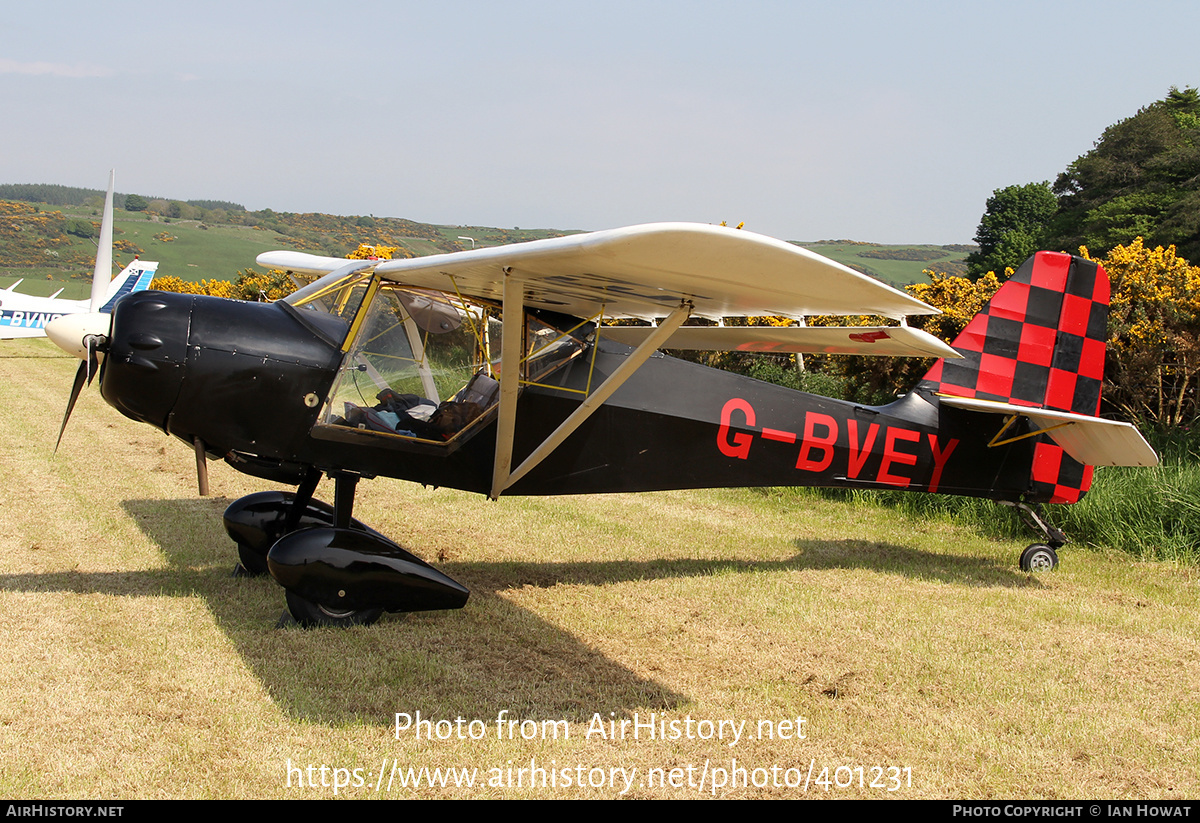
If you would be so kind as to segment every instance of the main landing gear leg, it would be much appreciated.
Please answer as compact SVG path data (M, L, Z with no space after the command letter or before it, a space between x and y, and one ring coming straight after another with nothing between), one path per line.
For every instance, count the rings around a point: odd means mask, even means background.
M1022 571L1034 573L1051 571L1057 567L1059 561L1057 551L1069 540L1063 532L1048 523L1038 505L1021 502L1004 502L1017 509L1018 515L1027 526L1042 533L1046 540L1044 544L1031 544L1020 555L1019 564Z
M227 508L224 519L227 532L237 545L239 561L233 569L233 577L255 577L267 574L266 556L272 544L281 536L296 530L303 524L324 523L329 522L328 516L321 518L323 503L317 503L317 510L312 510L313 495L323 473L313 467L309 467L295 494L280 492L262 492L242 497Z
M239 499L228 507L223 518L228 535L237 543L243 562L251 561L269 573L286 591L289 610L279 625L332 626L364 625L375 621L384 611L403 612L463 608L470 594L466 588L383 535L352 517L359 474L331 472L335 485L335 506L312 498L321 473L310 468L295 493L278 491L260 492Z
M359 476L350 474L339 473L334 475L335 483L334 526L338 528L349 528L351 523L355 495Z
M286 519L284 529L284 534L293 531L299 527L301 518L312 499L322 474L316 467L310 466L304 479L299 485Z
M383 608L348 608L336 605L329 605L309 599L288 588L285 593L287 610L281 618L279 625L285 625L288 617L305 627L370 625L379 619L383 612ZM343 530L351 530L354 501L359 475L339 472L330 474L335 482L335 497L333 517L333 528ZM297 503L304 494L310 477L305 482L298 491ZM316 482L308 492L310 498ZM305 499L303 506L308 505Z

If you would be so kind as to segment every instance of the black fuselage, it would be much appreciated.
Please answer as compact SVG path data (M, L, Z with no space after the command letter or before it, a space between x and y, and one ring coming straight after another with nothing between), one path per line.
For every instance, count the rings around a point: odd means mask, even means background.
M916 391L885 407L869 407L799 392L655 353L590 419L505 494L562 494L744 486L821 486L907 489L1015 500L1029 491L1033 440L988 449L985 441L995 430L994 417L940 406L934 396ZM345 356L338 336L345 337L345 323L330 316L299 312L286 304L249 303L201 296L146 292L123 299L116 309L101 380L103 397L124 414L193 443L199 437L208 453L247 473L289 483L298 482L309 469L391 477L487 493L492 480L496 432L494 415L451 448L362 429L319 424L319 412ZM513 465L534 449L580 403L580 392L604 379L628 357L629 348L603 340L536 385L523 388L517 407Z

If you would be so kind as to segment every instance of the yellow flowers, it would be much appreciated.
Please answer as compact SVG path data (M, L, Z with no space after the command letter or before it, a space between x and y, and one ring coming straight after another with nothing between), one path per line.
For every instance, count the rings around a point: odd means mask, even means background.
M943 314L927 317L922 328L950 343L964 329L969 321L982 310L984 305L1000 287L1002 281L991 270L974 282L968 278L930 271L925 271L931 282L908 285L905 290L915 297L941 310ZM1012 269L1006 269L1004 280L1012 275Z
M186 281L174 276L156 277L151 284L151 288L155 290L189 294L197 294L252 301L271 301L280 299L296 289L283 272L276 270L264 275L251 269L247 269L239 273L234 281L204 280L196 282Z
M1196 416L1195 382L1200 369L1200 269L1176 255L1175 246L1146 248L1140 236L1127 246L1117 246L1098 262L1108 271L1112 288L1109 322L1110 339L1107 380L1112 390L1108 398L1132 415L1148 417L1166 425L1178 425ZM1080 253L1091 260L1085 246Z
M346 255L347 259L369 259L390 260L398 247L394 246L376 245L362 243L353 251Z

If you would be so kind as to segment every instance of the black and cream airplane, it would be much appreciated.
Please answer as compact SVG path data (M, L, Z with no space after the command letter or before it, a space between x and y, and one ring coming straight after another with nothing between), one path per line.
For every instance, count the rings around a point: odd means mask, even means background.
M69 406L98 370L102 396L123 414L161 429L194 446L203 494L207 459L221 459L246 474L298 487L295 493L264 491L233 502L224 517L245 571L270 574L285 588L289 611L304 625L372 623L381 613L460 608L469 598L466 588L352 517L357 482L382 476L477 492L492 497L746 486L828 486L969 495L1017 506L1045 537L1019 558L1023 570L1052 569L1065 537L1040 516L1040 503L1074 503L1089 489L1093 465L1154 465L1158 457L1132 425L1098 417L1109 291L1107 276L1094 262L1045 251L1028 260L950 346L906 323L906 317L938 311L896 289L793 245L740 230L696 224L656 224L396 261L345 260L284 251L260 255L259 264L318 279L283 300L268 304L145 291L122 299L112 315L62 317L47 330L52 340L82 359ZM938 361L912 391L886 406L874 407L811 395L663 355L663 348L932 357ZM867 314L890 320L879 326L804 326L806 316ZM726 318L792 317L791 327L726 325ZM322 474L336 481L333 505L312 498ZM716 324L683 325L691 317Z

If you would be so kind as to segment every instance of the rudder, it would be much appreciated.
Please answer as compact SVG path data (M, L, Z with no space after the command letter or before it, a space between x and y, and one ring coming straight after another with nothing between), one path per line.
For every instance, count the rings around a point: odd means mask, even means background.
M921 381L917 388L952 395L1097 416L1099 408L1104 362L1110 289L1106 272L1093 261L1061 253L1041 252L1026 260L950 345L963 355L962 360L939 360ZM1037 439L1031 473L1030 499L1046 502L1077 502L1091 485L1092 467L1078 463L1044 435Z
M110 282L106 293L105 300L99 311L111 313L116 300L128 294L148 289L153 279L158 263L142 261L136 258Z

